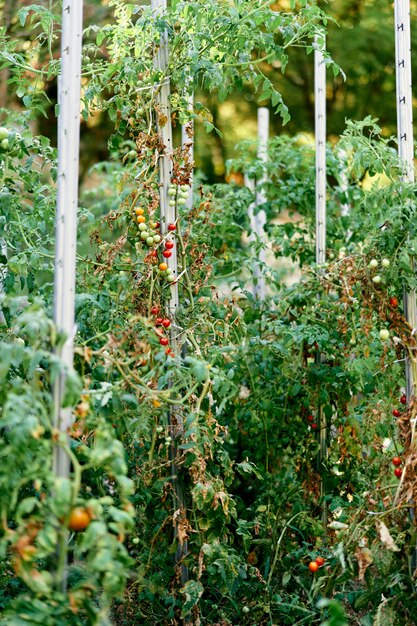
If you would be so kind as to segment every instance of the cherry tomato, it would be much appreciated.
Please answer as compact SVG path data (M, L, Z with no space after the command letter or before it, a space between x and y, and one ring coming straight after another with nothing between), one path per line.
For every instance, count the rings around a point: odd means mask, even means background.
M401 478L402 474L402 469L398 467L396 467L394 471L394 473L397 478Z
M172 232L176 230L176 225L171 223L171 224L168 225L168 231L171 231Z
M163 262L159 264L159 270L162 271L166 271L168 267L168 265L164 262Z
M171 241L166 241L165 244L165 248L169 250L173 249L174 247L174 243Z
M318 566L321 567L324 565L325 561L326 560L322 557L320 556L316 558L315 561Z
M71 512L69 520L69 529L78 532L86 529L89 525L91 521L90 515L86 509L82 507L75 507Z
M400 417L401 414L399 410L398 409L394 409L392 412L393 416L397 418Z
M164 250L162 254L164 256L162 257L168 258L172 256L172 254L171 250Z
M169 342L168 338L164 337L161 337L159 341L162 346L166 346L170 343Z
M164 320L163 318L162 324L165 328L169 328L169 327L171 324L170 320L166 318Z
M135 214L139 216L144 214L144 209L140 207L136 207L138 208L135 208Z
M153 258L155 258L159 255L158 254L157 250L152 250L150 254Z
M315 561L311 561L308 566L311 572L315 573L318 570L319 566L317 562Z
M172 353L170 348L168 348L165 352L166 355L171 356L172 356Z
M402 462L401 458L397 456L394 456L392 460L392 464L395 466L400 466Z
M159 312L159 307L157 306L153 306L150 311L152 315L157 315Z
M318 426L316 423L312 423L311 426L312 429L315 430L319 427Z
M155 225L155 229L161 228L160 227L160 222L156 222Z
M402 395L400 398L400 400L401 404L405 405L407 403L407 399L406 395Z
M398 299L394 296L389 299L389 303L391 307L396 308L398 307Z
M146 218L142 215L139 215L137 218L137 222L140 223L144 223L146 222Z
M157 317L155 321L156 326L157 325L161 325L163 323L163 319L165 319L161 317Z
M312 415L308 415L307 418L308 421L310 422L314 422L314 416Z

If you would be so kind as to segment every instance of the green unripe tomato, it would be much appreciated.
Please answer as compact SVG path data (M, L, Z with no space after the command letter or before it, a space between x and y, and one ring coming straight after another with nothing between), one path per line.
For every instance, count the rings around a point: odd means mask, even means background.
M372 280L375 284L377 284L381 283L381 277L378 275L377 275L373 277Z
M166 278L168 282L170 282L171 283L175 281L175 276L172 274L167 274Z
M390 266L390 260L386 258L382 259L381 263L382 267L387 268Z
M160 235L154 235L153 237L153 241L154 243L158 243L162 240L161 239Z
M170 200L169 202L169 206L171 207L175 207L176 203L176 201L174 200ZM180 203L180 201L177 202Z
M379 333L379 337L381 341L387 341L390 335L389 331L386 329L381 329Z
M373 258L369 263L369 267L372 269L374 269L378 267L378 260Z
M180 206L184 206L186 203L186 199L183 197L182 197L177 200L177 204Z
M150 228L154 229L156 226L156 222L152 221L150 221L149 224Z
M242 613L248 614L250 611L249 607L247 606L243 606L242 609Z
M160 425L156 427L156 432L158 433L162 433L164 429L163 426Z
M174 187L170 187L168 191L168 195L171 197L175 197L176 193L176 189Z
M182 192L187 192L188 195L189 187L188 185L187 185L181 185L180 188Z
M146 240L150 235L149 232L145 231L142 231L140 235L140 236L142 240Z
M147 230L147 226L146 223L140 223L138 226L139 230L141 231L145 231Z
M154 241L152 236L148 236L150 237L147 237L146 242L149 245L147 246L152 246L154 245Z
M0 147L4 150L8 150L9 148L9 143L8 139L3 139L0 143Z
M181 194L182 198L187 199L189 195L189 193L187 190L186 192L182 192Z
M139 544L140 541L138 537L134 537L132 540L132 543L135 545Z
M9 134L9 130L8 129L4 127L0 127L0 141L2 141L7 138Z

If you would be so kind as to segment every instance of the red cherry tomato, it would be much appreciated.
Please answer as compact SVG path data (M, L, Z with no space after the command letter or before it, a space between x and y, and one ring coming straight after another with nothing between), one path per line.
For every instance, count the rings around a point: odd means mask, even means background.
M311 426L312 429L315 430L319 427L318 426L316 423L312 423Z
M164 256L162 257L168 258L172 256L172 252L169 250L164 250L162 254Z
M170 343L169 342L168 338L164 337L161 337L159 341L162 346L166 346Z
M168 231L172 232L176 230L176 225L171 223L171 224L168 225Z
M390 298L389 301L390 306L394 308L398 307L398 299L394 296Z
M395 467L394 473L397 478L401 478L402 474L402 469L398 467L396 469Z
M311 561L308 566L311 572L314 573L318 570L319 566L316 561Z
M155 229L161 228L160 227L160 222L156 222L155 225Z
M312 415L308 415L307 418L308 421L310 422L314 422L314 416Z
M166 318L164 320L163 318L162 324L165 328L169 328L169 327L171 324L170 320Z
M400 398L401 405L402 404L404 405L407 404L407 399L406 395L403 394Z
M324 565L325 561L326 560L322 557L320 556L316 558L315 561L319 567L322 567Z
M394 456L392 460L392 464L395 466L400 466L402 462L401 458L397 456Z
M168 348L167 349L165 352L166 355L171 355L172 353L171 354L171 350L172 349Z
M169 250L173 249L174 247L174 243L171 241L166 241L165 244L165 248Z
M150 311L152 315L157 315L159 312L159 307L157 306L153 306Z
M164 318L160 317L157 317L155 321L155 325L161 325L163 321Z
M394 409L392 412L393 416L397 418L400 417L401 414L399 410L398 409Z

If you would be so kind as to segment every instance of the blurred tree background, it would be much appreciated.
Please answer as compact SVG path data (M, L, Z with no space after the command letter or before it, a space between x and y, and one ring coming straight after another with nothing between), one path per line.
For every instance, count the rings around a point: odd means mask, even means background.
M344 130L346 118L357 120L369 115L378 118L385 134L394 134L396 121L394 41L394 3L383 0L333 0L329 3L319 2L333 20L329 23L327 46L331 55L345 73L346 81L339 75L335 79L329 69L327 94L328 116L328 133L330 138L338 136ZM257 96L249 86L244 86L241 92L235 94L219 105L215 93L196 93L196 99L208 106L213 115L213 123L220 132L208 134L197 126L196 151L196 164L209 182L223 181L226 174L225 162L233 156L235 145L239 140L256 137L256 124ZM281 92L291 114L291 121L284 127L278 115L271 115L271 135L312 133L314 125L313 54L306 55L304 49L290 48L289 62L284 75L279 64L264 64L261 69ZM82 123L82 174L84 179L90 165L107 158L108 153L108 139L112 126L104 113ZM33 4L32 0L0 0L2 34L10 35L23 46L34 46L38 33L27 24L23 29L17 17L18 10ZM42 85L49 99L48 117L38 116L36 131L51 137L52 143L56 144L56 129L54 107L56 103L56 83L52 81ZM112 12L109 0L90 0L84 3L84 27L105 21ZM12 84L7 84L8 72L4 62L0 73L0 107L17 109L23 105L15 92ZM417 0L412 0L412 48L417 50ZM280 0L271 5L277 10L287 11L290 7L290 0ZM56 3L51 0L37 0L46 9L57 9ZM56 37L53 55L59 54L59 41Z

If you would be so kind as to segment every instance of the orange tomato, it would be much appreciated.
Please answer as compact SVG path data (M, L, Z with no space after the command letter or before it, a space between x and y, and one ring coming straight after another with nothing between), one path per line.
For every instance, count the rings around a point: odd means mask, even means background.
M80 507L75 507L71 512L69 520L69 529L76 532L84 530L88 527L91 521L91 517L89 513L86 508Z
M165 263L163 262L159 264L159 270L162 271L166 271L168 267L169 266Z
M137 218L137 222L140 223L144 223L146 222L146 218L142 215L139 215Z
M311 572L314 573L318 570L319 566L317 562L315 561L311 561L308 566Z
M135 211L136 215L143 215L144 213L144 209L140 207L137 207L136 209L135 207Z

